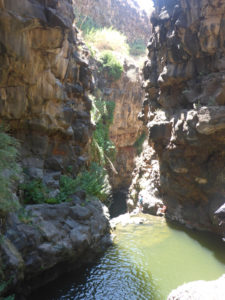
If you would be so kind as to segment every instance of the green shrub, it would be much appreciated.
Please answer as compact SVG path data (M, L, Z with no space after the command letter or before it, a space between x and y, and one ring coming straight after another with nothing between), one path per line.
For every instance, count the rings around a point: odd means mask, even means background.
M95 29L99 29L101 26L96 23L91 17L83 15L80 10L76 7L74 7L74 11L75 17L76 27L77 25L78 29L82 30L82 31L84 35L88 33L90 30Z
M49 192L47 188L41 180L33 180L20 185L20 187L24 192L24 204L42 204L40 203L56 204L64 202L71 201L71 197L76 191L83 190L89 195L98 197L102 201L106 201L111 191L108 179L107 174L104 168L96 163L92 163L89 170L86 170L80 173L75 179L70 176L62 175L60 179L60 191L55 198L49 198ZM24 210L19 210L19 219L25 223L30 222L30 218L25 215Z
M122 65L112 53L111 51L104 51L101 55L100 60L102 63L103 69L107 70L110 77L114 80L118 80L121 76L123 71L123 67Z
M29 181L26 182L20 185L20 189L23 190L24 194L24 204L39 204L43 203L52 204L56 204L71 200L67 197L70 195L75 191L71 188L70 183L74 181L71 177L67 176L61 176L60 183L60 190L59 194L55 197L49 197L49 191L45 184L43 183L41 179L37 179Z
M59 202L65 202L70 200L70 196L75 193L76 189L77 191L77 186L74 179L71 177L66 175L62 175L60 178L60 192L56 197L56 198L58 201Z
M126 36L111 27L112 28L106 28L98 29L92 28L85 36L85 41L90 43L91 44L100 51L108 50L118 52L125 55L129 54L129 46L126 41Z
M138 56L146 54L146 49L147 47L144 41L142 40L138 40L134 41L135 42L129 44L130 48L129 52L131 55Z
M111 189L108 178L106 170L101 166L94 162L91 165L89 170L84 171L77 176L75 180L76 190L80 189L85 190L88 195L95 196L101 200L103 202L105 202L109 196L111 191Z
M20 189L23 190L24 194L24 200L23 198L24 204L39 204L44 203L47 198L48 198L48 194L49 192L47 188L43 183L41 179L36 179L24 183L20 185Z
M89 169L83 171L74 179L66 175L61 176L60 181L60 193L56 196L60 202L69 201L71 196L76 192L80 190L84 190L89 196L94 196L98 198L105 203L110 194L111 190L107 175L106 170L101 166L96 163L92 163Z
M91 30L96 29L96 30L100 28L100 27L91 17L87 16L88 17L83 16L80 16L79 21L78 19L77 25L80 30L82 30L83 34L86 35L87 35Z
M137 150L138 155L140 155L142 151L144 140L145 142L146 137L146 133L143 131L141 135L139 136L134 144L134 146Z
M27 211L24 207L22 207L18 210L17 214L20 221L26 224L32 224L32 213L31 211Z
M8 212L12 210L19 208L19 202L13 199L13 187L18 180L21 170L17 161L19 144L17 140L5 132L3 126L0 126L0 215L4 215Z
M15 300L15 295L10 295L8 296L2 299L5 300Z
M96 57L97 53L96 48L93 47L93 45L87 42L86 41L86 45L89 50L90 54L90 55L92 58L96 58L97 59Z

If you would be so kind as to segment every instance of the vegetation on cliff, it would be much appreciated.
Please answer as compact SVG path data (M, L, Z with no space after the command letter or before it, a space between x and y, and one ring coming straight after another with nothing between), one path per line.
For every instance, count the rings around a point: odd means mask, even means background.
M143 149L143 144L146 138L146 134L145 131L143 131L140 136L139 136L134 144L134 146L137 150L137 154L140 155Z
M14 183L18 181L18 177L21 171L19 165L17 161L19 144L17 140L5 132L3 127L1 125L0 130L0 216L4 215L8 212L13 210L19 207L19 204L17 198L13 196Z
M103 27L97 23L94 19L89 16L83 16L79 10L75 9L75 14L77 17L76 25L81 31L84 37L86 43L91 50L93 46L100 51L109 50L118 52L123 55L140 56L146 54L146 42L140 38L128 43L126 35L122 33L116 29L112 27Z
M126 36L120 32L112 28L106 28L94 29L92 28L85 36L85 41L86 41L91 44L95 47L100 51L109 50L118 52L121 54L127 55L129 52L129 47L126 41Z
M105 166L109 160L114 161L116 153L115 146L109 138L109 128L113 121L113 114L115 107L115 102L111 101L104 101L103 99L99 99L93 98L92 119L96 125L96 129L93 134L93 137L91 147L91 160L98 162L101 166Z
M93 161L87 171L86 168L78 174L75 178L70 174L61 175L59 183L59 190L58 194L54 197L50 197L50 191L41 179L29 180L20 185L20 188L23 192L23 204L39 204L43 203L54 204L71 201L74 194L79 191L85 191L88 196L94 196L98 198L103 202L106 201L110 193L110 186L108 180L107 174L104 168L98 164Z
M109 51L104 51L101 55L100 60L102 64L102 70L107 72L109 76L110 79L114 80L118 80L121 76L123 71L123 67L122 65L113 54Z

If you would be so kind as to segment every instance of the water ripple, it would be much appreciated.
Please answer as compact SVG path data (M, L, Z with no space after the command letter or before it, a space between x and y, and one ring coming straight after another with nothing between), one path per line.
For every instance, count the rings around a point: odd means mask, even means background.
M41 299L44 300L160 300L165 299L170 290L185 282L189 281L202 279L209 280L215 279L224 273L225 260L224 255L224 245L217 242L214 237L208 235L204 237L202 233L197 233L181 230L177 227L171 228L161 219L153 218L152 224L140 226L131 225L119 228L117 232L118 237L115 244L106 251L103 257L99 258L96 264L87 267L77 272L65 275L37 293L36 297L32 295L31 300Z

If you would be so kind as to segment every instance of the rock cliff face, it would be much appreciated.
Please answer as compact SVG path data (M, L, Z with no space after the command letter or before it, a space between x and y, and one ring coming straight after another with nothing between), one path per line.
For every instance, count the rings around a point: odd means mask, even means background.
M163 206L161 198L160 176L159 167L159 163L157 155L153 148L149 145L147 145L147 139L143 145L143 150L140 156L136 158L135 163L135 167L132 174L132 182L129 188L129 195L127 201L128 210L131 211L137 206L139 197L142 196L143 200L142 207L144 213L149 213L155 215L158 210L158 206Z
M25 0L18 2L7 0L1 0L0 5L0 59L1 63L0 88L0 120L9 126L13 134L21 141L22 149L22 164L31 177L44 178L44 182L53 188L57 187L57 182L62 171L71 164L75 175L84 161L86 147L92 130L90 119L91 102L87 96L87 92L92 86L90 71L86 58L85 53L80 46L73 24L74 17L72 7L72 0L64 1L44 1L40 0L33 1Z
M72 6L72 0L24 0L18 1L0 0L0 122L8 126L11 132L21 143L20 158L24 171L31 179L36 178L42 179L52 192L57 190L60 176L70 167L72 174L76 175L80 168L85 162L87 149L93 128L90 119L91 101L88 97L88 92L93 86L91 73L87 60L88 53L78 39L76 30L73 26L74 16ZM32 288L39 284L52 279L65 269L61 267L65 262L78 260L84 253L94 254L93 250L101 245L101 239L109 229L107 217L104 207L97 201L86 202L82 197L75 196L73 201L56 205L36 205L22 209L18 216L11 214L5 219L0 221L0 295L7 293L9 289L17 290L23 280L31 281L28 286ZM40 280L33 279L40 275ZM42 273L48 274L47 279Z
M115 108L113 114L113 121L109 129L109 138L114 143L117 153L115 162L113 163L115 167L114 171L109 167L110 176L110 180L114 191L121 188L126 188L130 185L132 177L132 172L135 165L134 159L137 155L137 150L134 146L135 142L142 132L143 126L142 122L137 119L138 113L140 112L142 105L142 100L144 96L144 92L141 86L142 81L141 70L131 58L119 56L118 59L123 67L123 72L121 76L118 80L113 80L108 74L108 72L102 72L98 62L95 59L90 61L93 70L95 85L96 88L94 93L96 97L115 103Z
M111 101L115 102L115 107L113 115L113 122L110 127L109 134L110 139L115 145L117 151L115 165L116 172L110 172L111 182L114 190L129 186L132 177L132 173L134 166L134 160L137 155L137 151L134 145L135 142L140 135L142 130L142 122L138 121L137 118L139 111L141 110L142 100L144 96L144 92L141 87L141 83L142 79L140 70L133 60L126 58L120 58L121 62L123 65L124 70L120 79L115 81L108 77L106 72L98 72L95 74L95 78L97 90L101 93L101 97L106 101Z
M146 42L148 41L151 30L150 22L148 17L145 11L141 10L138 4L135 0L99 0L95 1L91 0L74 0L74 6L82 15L91 17L97 24L103 27L113 27L125 34L127 37L129 42L132 42L136 40L143 40Z
M185 0L173 0L167 1L155 0L155 11L152 16L153 34L148 46L149 53L144 70L146 98L145 98L141 117L149 129L149 141L158 155L160 164L160 181L162 196L168 207L168 216L193 227L221 232L217 224L214 225L213 212L225 202L225 153L224 149L225 143L225 66L224 61L225 55L224 40L225 34L224 1L216 1L212 2L208 0L193 1Z

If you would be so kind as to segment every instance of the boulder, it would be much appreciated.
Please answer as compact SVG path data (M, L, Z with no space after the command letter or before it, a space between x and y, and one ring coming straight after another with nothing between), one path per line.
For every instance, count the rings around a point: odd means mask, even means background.
M168 297L167 300L198 300L202 299L207 300L224 300L225 290L225 275L223 275L223 276L216 280L212 281L205 281L201 280L193 282L188 283L181 286L171 292Z
M100 201L93 199L87 202L75 196L73 201L54 205L44 204L28 206L17 213L11 213L8 217L4 226L4 233L1 234L0 253L0 261L4 263L1 268L1 275L4 274L3 279L7 284L1 294L5 294L8 290L13 291L17 294L24 293L29 293L31 290L40 286L55 278L64 272L77 267L84 263L88 262L105 249L109 244L109 240L107 236L109 233L109 216L108 211ZM51 273L51 277L46 275Z

